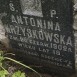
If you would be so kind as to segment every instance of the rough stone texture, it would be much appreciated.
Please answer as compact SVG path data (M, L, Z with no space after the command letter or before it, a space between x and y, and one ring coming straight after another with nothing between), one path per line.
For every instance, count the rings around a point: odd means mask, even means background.
M74 14L75 12L74 18L74 22L73 27L75 31L74 33L75 39L75 53L76 65L76 70L77 68L77 0L74 0L74 5L75 3L74 8Z
M31 15L40 16L42 17L42 12L41 5L41 1L39 0L20 0L21 2L21 6L23 14Z
M6 38L5 35L5 31L2 23L0 19L0 42L1 40Z
M7 37L5 35L5 31L3 27L3 25L0 19L0 40L2 43L3 44L8 48L9 46L9 41ZM75 14L74 18L74 22L73 27L75 31L74 35L75 37L75 48L76 56L75 54L76 58L75 56L76 62L76 69L77 67L77 14ZM77 4L77 0L74 0L74 4L76 4L74 7L75 9L76 12L77 10L77 6L76 2ZM45 74L44 73L43 77L53 77L51 75ZM70 77L77 77L76 73L75 75L74 75Z
M6 49L7 48L8 50L9 46L9 41L5 34L4 26L3 25L1 19L0 21L0 43L4 45Z

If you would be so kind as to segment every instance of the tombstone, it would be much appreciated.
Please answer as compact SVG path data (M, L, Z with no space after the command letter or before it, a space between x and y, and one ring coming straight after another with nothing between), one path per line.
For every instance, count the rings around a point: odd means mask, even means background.
M27 62L31 64L42 66L47 68L52 69L49 71L56 73L63 73L69 74L75 71L75 49L74 42L73 25L73 5L72 0L15 0L17 1L12 0L8 0L7 2L4 0L7 6L4 12L8 13L7 14L7 16L3 18L3 23L7 24L5 27L6 32L10 41L10 43L15 53L17 53L19 56L20 57ZM20 54L20 55L18 54L19 52Z

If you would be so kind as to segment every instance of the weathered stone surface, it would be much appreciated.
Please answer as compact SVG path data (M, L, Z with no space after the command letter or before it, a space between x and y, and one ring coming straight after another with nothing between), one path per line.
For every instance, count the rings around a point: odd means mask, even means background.
M76 13L77 9L77 0L74 0L74 14L75 12L74 18L74 22L73 27L75 31L74 33L75 39L75 58L76 62L75 60L76 64L76 69L77 67L77 11Z
M1 44L2 44L7 48L9 48L9 41L5 34L5 30L1 20L0 21L0 40Z
M74 25L73 25L73 28L76 30L77 30L77 15L74 16ZM74 35L75 35L75 50L77 54L77 45L76 44L77 44L77 31L75 31L75 34ZM2 41L5 45L8 46L8 41L6 41L6 38L5 39L3 38ZM5 37L5 31L3 37ZM77 0L75 0L75 4ZM76 7L76 6L75 6ZM8 40L8 39L7 39ZM4 41L3 41L4 40Z

